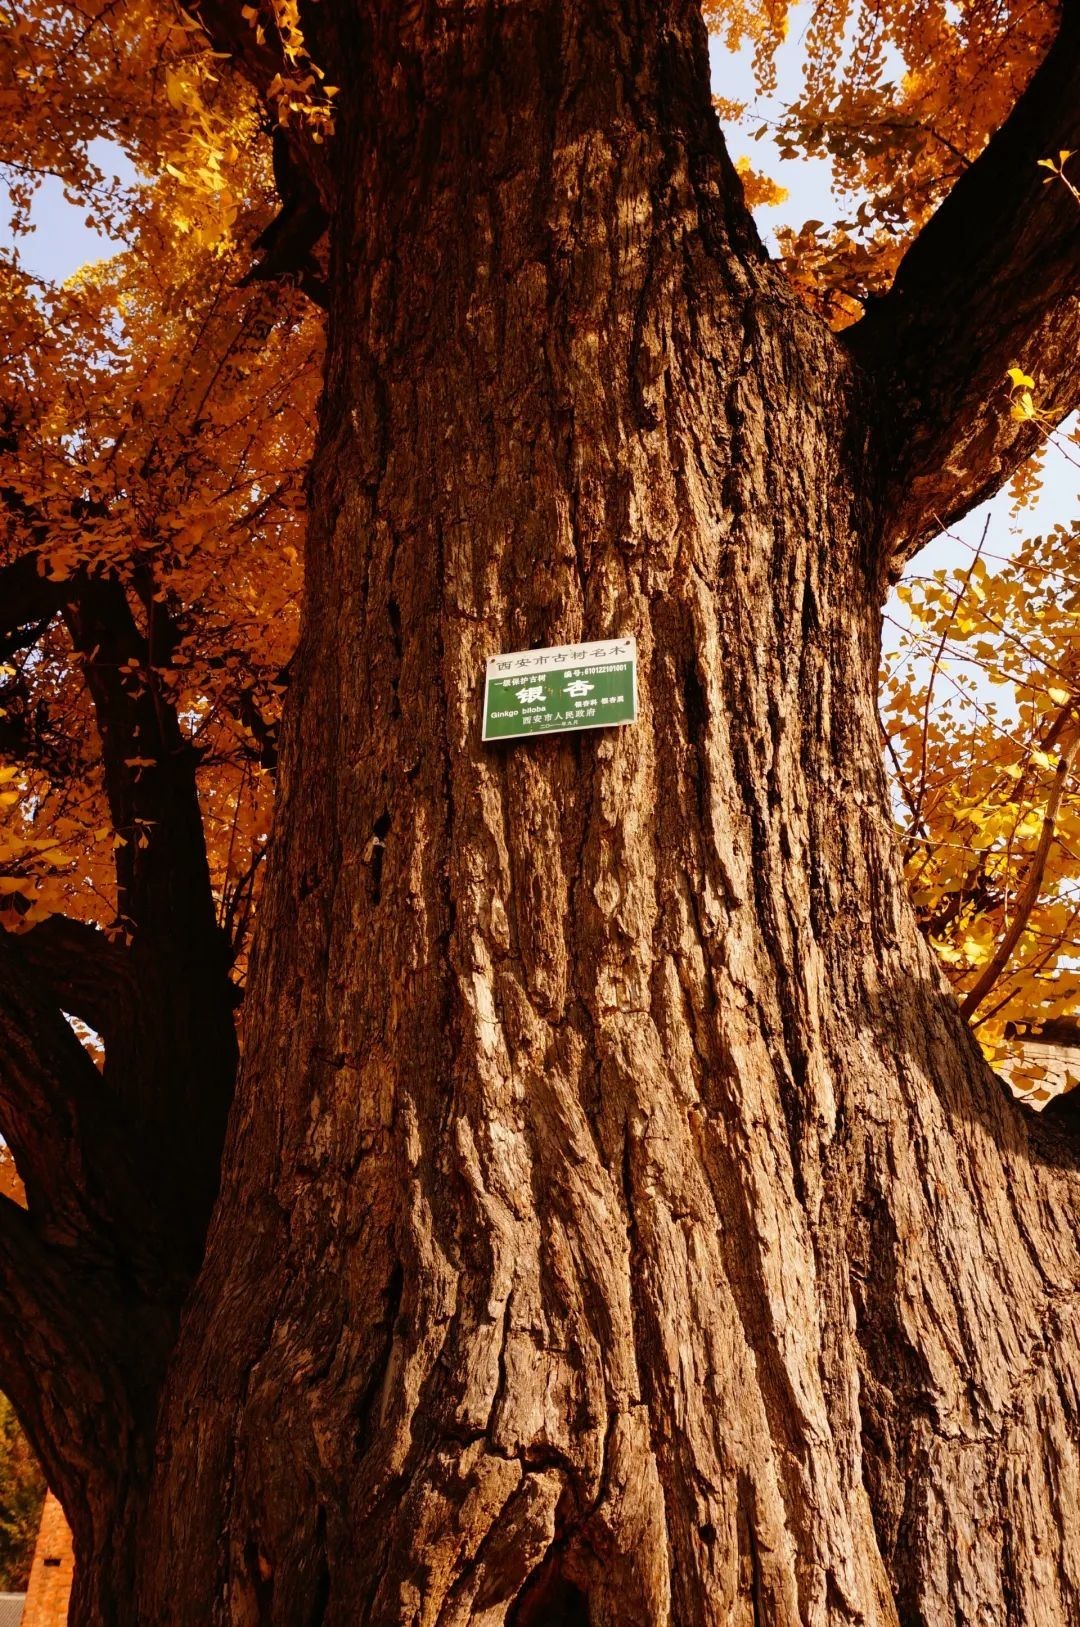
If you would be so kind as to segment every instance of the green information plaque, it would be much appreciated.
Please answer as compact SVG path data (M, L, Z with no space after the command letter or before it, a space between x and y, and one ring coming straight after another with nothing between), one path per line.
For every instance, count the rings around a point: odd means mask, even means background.
M616 726L637 721L636 642L631 636L594 642L519 652L490 658L487 663L482 740L491 741L555 732Z

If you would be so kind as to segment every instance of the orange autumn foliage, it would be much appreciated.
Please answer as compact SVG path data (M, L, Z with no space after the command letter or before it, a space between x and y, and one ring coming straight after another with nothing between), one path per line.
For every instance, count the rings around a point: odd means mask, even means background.
M192 19L146 7L71 9L47 6L26 8L5 43L3 158L18 229L25 228L37 177L60 173L67 193L120 247L58 288L38 280L15 253L0 266L0 307L8 340L0 421L0 569L32 555L36 572L56 585L86 575L120 581L138 623L145 627L152 605L164 613L167 648L131 663L120 679L131 696L152 684L198 750L200 798L218 909L243 947L257 866L269 829L275 737L301 586L303 490L318 391L321 344L319 314L295 288L245 284L256 237L274 213L269 147L243 85L214 59ZM150 839L138 825L116 830L104 795L102 755L86 681L63 612L0 639L0 891L20 904L6 919L22 926L55 909L125 932L117 901L114 857L119 846ZM123 182L101 168L101 137L114 141L133 171ZM135 745L123 764L136 776L154 771Z
M758 94L766 96L777 91L777 55L792 30L797 30L801 71L791 100L785 84L782 111L763 125L752 106L744 107L741 122L748 135L771 134L782 157L826 159L830 165L833 191L843 209L843 216L778 233L794 282L807 301L840 327L857 318L865 296L885 290L906 247L1005 118L1045 52L1056 25L1059 7L1048 0L959 1L929 0L826 0L798 8L775 0L706 0L705 12L730 49L752 49Z

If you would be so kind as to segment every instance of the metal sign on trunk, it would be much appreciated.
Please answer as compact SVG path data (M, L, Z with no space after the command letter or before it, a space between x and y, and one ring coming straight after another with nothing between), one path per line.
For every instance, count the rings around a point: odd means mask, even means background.
M636 642L632 636L508 654L490 658L487 663L482 739L489 741L571 730L609 727L637 721Z

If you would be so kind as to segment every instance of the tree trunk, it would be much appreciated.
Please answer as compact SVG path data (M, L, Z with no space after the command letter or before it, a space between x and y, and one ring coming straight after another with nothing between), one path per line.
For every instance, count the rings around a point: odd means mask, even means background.
M799 306L754 240L710 110L705 34L692 0L531 0L531 4L379 7L380 21L345 21L327 384L316 469L303 627L284 749L277 834L251 991L247 1048L206 1262L171 1371L132 1623L294 1627L406 1624L626 1624L1061 1623L1080 1620L1080 1567L1066 1525L1078 1491L1076 1173L1048 1127L1032 1130L982 1063L917 931L903 890L880 763L875 703L883 489L862 380L844 347ZM492 652L633 633L642 661L636 725L486 747L479 743L483 662Z

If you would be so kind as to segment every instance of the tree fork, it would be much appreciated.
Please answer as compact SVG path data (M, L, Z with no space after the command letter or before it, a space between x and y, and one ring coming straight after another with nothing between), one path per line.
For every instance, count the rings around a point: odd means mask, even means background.
M185 736L160 673L168 668L179 632L148 586L144 594L145 630L137 627L124 584L115 579L88 580L65 610L65 621L81 660L100 735L111 820L119 842L116 854L118 908L141 1001L131 1021L118 1030L106 1063L120 1094L131 1104L150 1153L172 1177L174 1213L183 1226L193 1268L198 1262L218 1181L221 1148L237 1063L234 1011L237 995L229 979L230 946L217 922L196 781L197 749Z
M47 569L48 527L22 497L0 494L37 545L0 571L0 634L17 639L28 622L39 638L54 617L61 617L79 656L95 713L116 848L117 909L128 953L75 923L52 923L9 949L32 963L46 983L65 982L76 1003L64 1007L88 1021L108 1040L106 1074L114 1093L132 1115L146 1160L173 1189L169 1225L181 1231L192 1270L198 1263L218 1180L221 1144L238 1060L233 1015L238 996L228 976L234 950L216 919L196 779L197 751L182 732L174 704L161 678L171 661L179 633L164 606L156 602L153 581L140 581L144 628L137 625L123 580L82 571L55 582Z

